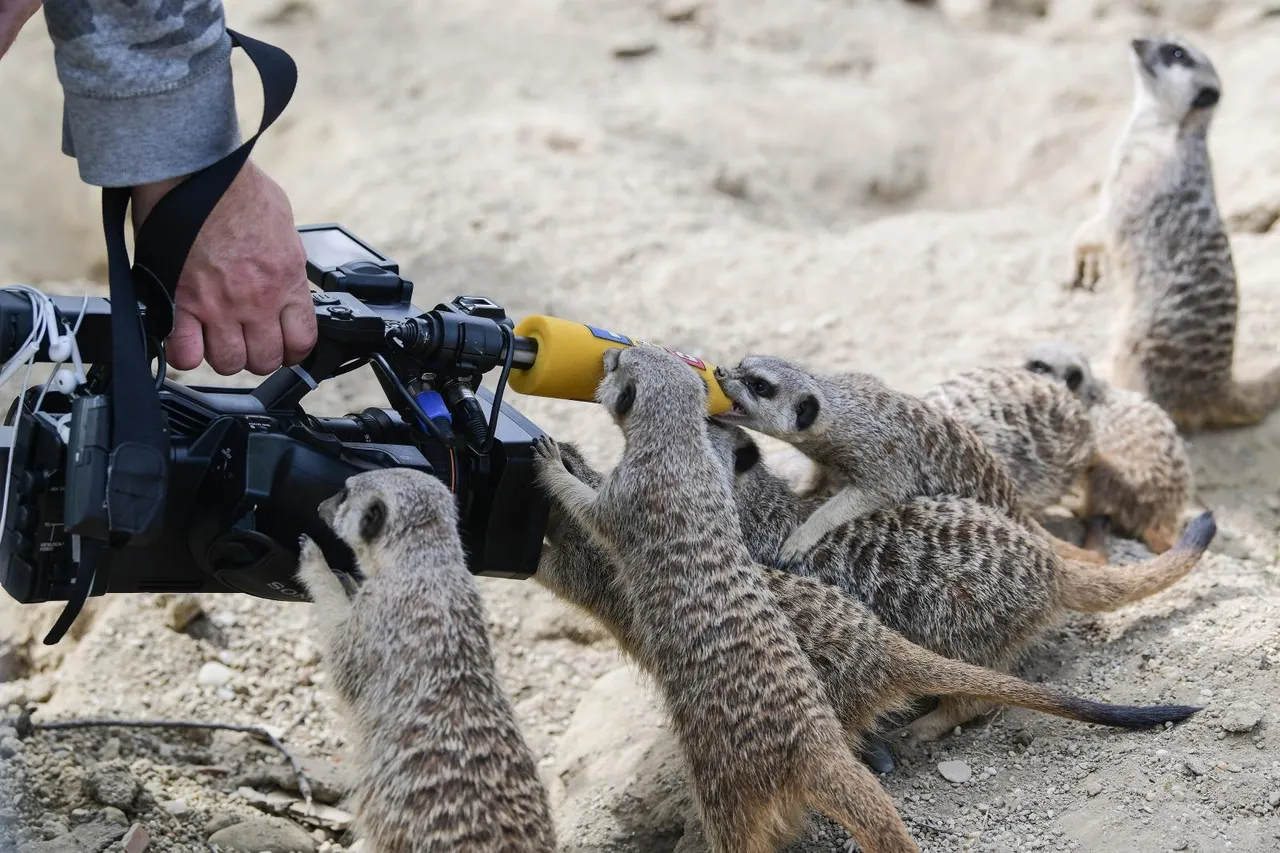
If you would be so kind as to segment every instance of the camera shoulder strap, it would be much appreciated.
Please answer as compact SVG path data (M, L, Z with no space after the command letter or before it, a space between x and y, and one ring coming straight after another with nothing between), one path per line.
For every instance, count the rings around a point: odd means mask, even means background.
M263 116L258 131L231 154L195 173L168 193L156 204L137 234L135 263L130 267L124 229L130 192L128 188L104 188L102 200L109 273L113 359L111 406L112 450L108 471L106 509L114 544L142 544L154 536L162 519L167 490L169 439L157 384L150 371L147 338L163 341L173 329L175 291L185 262L201 228L250 155L259 137L281 114L293 95L297 79L296 65L282 49L228 30L233 46L242 48L259 72L264 90ZM145 323L139 310L128 310L141 301L146 311Z

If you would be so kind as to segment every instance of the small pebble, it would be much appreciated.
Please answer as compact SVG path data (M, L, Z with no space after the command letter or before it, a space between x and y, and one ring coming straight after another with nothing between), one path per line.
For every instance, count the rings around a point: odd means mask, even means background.
M969 781L972 777L972 771L967 763L957 760L940 762L937 766L938 771L943 778L954 784L963 784Z
M1094 797L1100 794L1104 787L1096 780L1087 783L1084 787L1085 793L1090 797Z
M624 59L639 58L657 51L657 44L653 39L642 37L619 42L612 48L612 53L615 58Z
M197 684L208 686L221 687L229 683L234 676L234 672L222 663L214 661L210 661L201 666L197 676Z
M147 850L150 840L148 834L142 825L135 823L126 833L122 840L124 849L124 853L143 853Z

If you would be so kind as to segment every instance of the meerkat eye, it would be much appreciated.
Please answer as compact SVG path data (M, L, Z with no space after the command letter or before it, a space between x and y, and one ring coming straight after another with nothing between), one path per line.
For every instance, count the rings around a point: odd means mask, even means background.
M1084 378L1083 373L1079 368L1070 368L1066 373L1065 379L1068 388L1073 391L1078 390L1082 383Z
M753 395L762 399L771 399L776 393L776 389L774 385L765 379L758 377L753 377L747 380L747 384L748 388Z
M1051 366L1044 362L1039 360L1032 360L1025 366L1030 372L1041 374L1051 374L1052 370Z
M1194 64L1187 55L1185 51L1181 46L1174 44L1167 44L1160 46L1159 55L1162 65L1171 66L1175 64L1181 64L1189 67Z
M614 407L614 412L617 417L625 416L632 408L634 404L636 396L636 388L634 382L628 382L624 386L619 394Z
M384 527L386 518L386 508L381 500L373 500L366 509L361 519L360 534L366 540L371 540L377 537Z
M338 503L341 504L345 503L349 497L349 489L345 487L338 493Z

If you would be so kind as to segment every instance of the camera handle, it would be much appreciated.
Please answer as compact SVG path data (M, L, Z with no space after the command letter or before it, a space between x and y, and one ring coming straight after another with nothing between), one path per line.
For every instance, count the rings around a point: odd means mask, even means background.
M109 438L105 443L110 454L103 503L99 506L94 495L79 505L78 524L67 526L78 554L72 596L43 643L58 643L80 612L94 585L95 569L104 548L146 544L154 538L164 517L169 469L169 437L157 385L149 367L148 338L161 343L173 329L174 296L183 267L202 226L249 157L260 135L276 121L291 99L297 82L297 67L286 51L227 29L233 46L242 48L258 70L264 90L263 118L256 133L224 158L200 170L165 195L148 216L137 235L135 263L130 264L124 233L130 190L126 187L104 187L102 195L103 225L107 252L111 303L112 359ZM156 348L163 369L163 343ZM144 311L136 310L141 290Z

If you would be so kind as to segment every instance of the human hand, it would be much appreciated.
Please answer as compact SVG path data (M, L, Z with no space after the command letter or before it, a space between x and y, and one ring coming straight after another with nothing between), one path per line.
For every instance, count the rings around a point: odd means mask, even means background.
M4 56L25 24L41 6L41 0L0 0L0 59Z
M174 326L166 345L167 364L178 370L192 370L205 359L219 375L231 375L246 368L256 375L266 375L283 365L297 364L312 350L318 333L305 270L305 251L295 226L291 206L282 189L251 162L246 163L203 225L187 259L176 290ZM181 178L132 188L134 224L137 229L162 196L180 182Z

